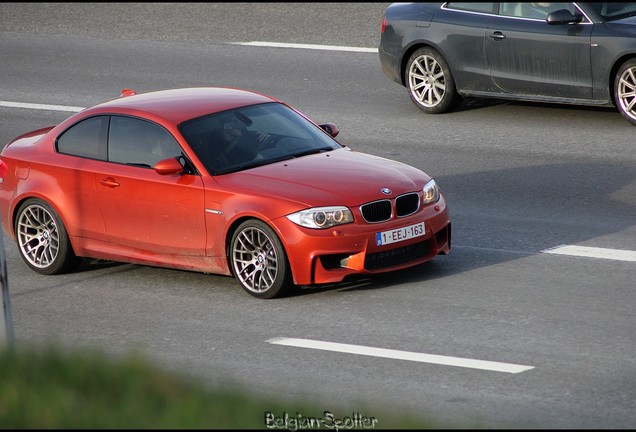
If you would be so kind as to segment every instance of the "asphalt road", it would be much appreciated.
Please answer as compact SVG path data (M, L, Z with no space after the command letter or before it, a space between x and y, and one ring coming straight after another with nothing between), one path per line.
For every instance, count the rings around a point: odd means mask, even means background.
M163 88L214 85L245 87L285 100L318 122L336 121L341 130L339 141L355 149L407 162L433 175L448 198L454 228L452 252L418 268L346 284L300 290L298 295L268 302L250 297L229 277L104 262L88 263L75 273L53 277L38 276L22 262L13 243L5 237L16 343L96 347L116 356L139 350L162 366L192 374L211 385L229 380L251 392L288 400L309 399L330 411L351 410L372 404L393 412L425 416L452 426L496 428L632 428L636 423L635 305L636 262L544 253L563 244L636 252L636 130L612 109L467 100L457 112L437 116L421 114L410 102L405 90L382 75L376 53L246 46L235 43L257 41L377 48L383 3L220 3L162 4L1 3L0 12L0 101L82 107L117 97L123 87L143 92ZM272 344L274 338L296 338L533 367L516 373ZM24 132L59 122L71 113L0 105L0 141L4 143Z

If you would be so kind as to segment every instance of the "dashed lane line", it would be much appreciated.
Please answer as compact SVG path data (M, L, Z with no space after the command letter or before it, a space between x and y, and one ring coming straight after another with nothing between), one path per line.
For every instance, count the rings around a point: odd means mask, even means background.
M348 344L306 339L278 337L267 340L268 343L272 344L305 348L376 357L444 365L484 370L514 374L526 371L534 368L534 366L530 366L498 362L446 356L421 353Z
M636 262L636 251L614 249L593 247L570 245L563 245L541 251L542 253L566 255L580 257L584 257L623 261Z

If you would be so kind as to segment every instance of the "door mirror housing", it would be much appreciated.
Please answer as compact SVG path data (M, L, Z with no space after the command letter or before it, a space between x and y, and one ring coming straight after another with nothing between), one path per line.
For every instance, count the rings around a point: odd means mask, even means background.
M581 15L576 15L572 13L566 9L560 9L549 14L546 20L547 24L553 25L566 24L576 24L582 22L583 18Z
M165 175L178 174L183 173L184 169L181 163L175 158L169 158L160 161L155 164L153 168L155 172L161 175Z
M339 129L337 125L333 123L326 123L324 124L320 124L319 126L333 138L335 138L339 133Z

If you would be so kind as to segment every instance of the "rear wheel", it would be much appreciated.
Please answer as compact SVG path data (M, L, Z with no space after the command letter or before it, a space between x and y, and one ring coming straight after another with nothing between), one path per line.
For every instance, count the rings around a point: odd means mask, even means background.
M623 64L619 69L615 78L614 89L615 102L622 116L635 126L636 124L636 59L630 59Z
M232 237L230 248L230 258L233 274L247 292L252 295L259 298L271 298L283 296L293 285L288 259L281 242L273 230L266 224L258 220L249 220L242 223L237 229Z
M27 200L19 207L15 223L15 229L18 247L21 256L30 268L41 274L49 275L62 273L72 270L81 262L81 258L76 257L72 249L67 232L60 218L49 204L41 200L33 198Z
M419 109L427 113L435 114L450 111L461 102L461 97L457 92L450 69L442 56L432 48L420 48L414 52L408 60L406 82L410 98Z

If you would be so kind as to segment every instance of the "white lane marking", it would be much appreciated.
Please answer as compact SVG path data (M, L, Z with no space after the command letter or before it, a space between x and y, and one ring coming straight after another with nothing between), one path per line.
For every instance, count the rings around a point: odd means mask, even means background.
M0 107L21 108L31 109L48 110L61 111L78 112L84 109L83 107L79 107L58 105L49 105L43 104L25 103L5 101L0 101Z
M267 340L268 343L289 346L339 352L377 357L453 366L509 373L520 373L534 368L534 366L529 366L462 358L387 349L322 341L305 339L280 337Z
M237 42L232 44L246 46L275 47L284 48L309 49L318 50L338 51L357 52L378 53L378 48L365 48L357 47L339 46L327 45L305 44L284 43L256 41L252 41L250 42Z
M569 245L563 245L541 251L543 253L567 255L573 256L606 259L624 261L636 262L636 251L603 248Z

